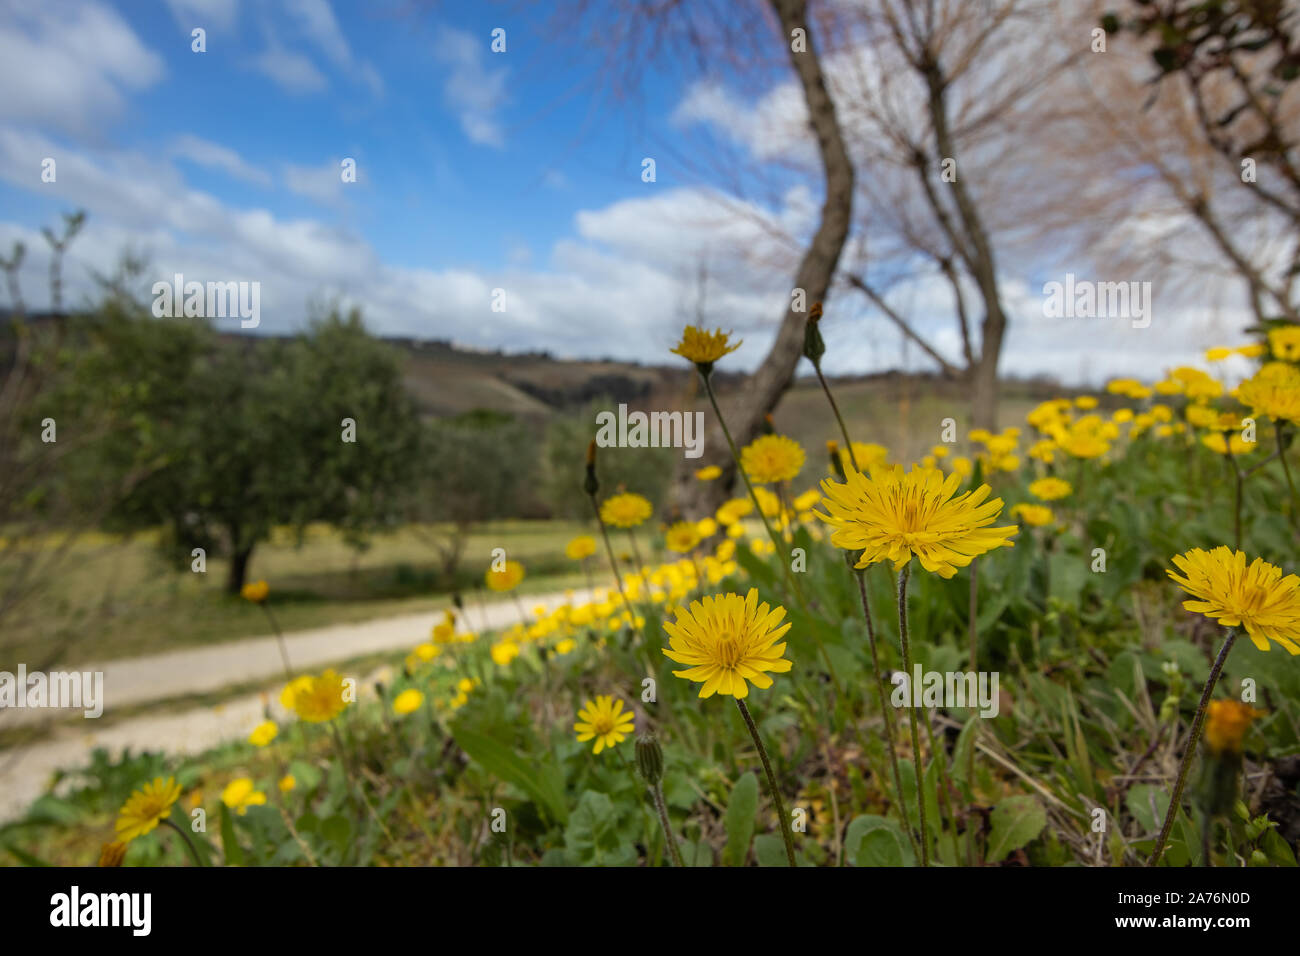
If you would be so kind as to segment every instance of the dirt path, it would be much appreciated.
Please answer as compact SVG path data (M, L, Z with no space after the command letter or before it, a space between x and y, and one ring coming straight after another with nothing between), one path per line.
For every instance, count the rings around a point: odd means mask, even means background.
M280 713L275 694L252 693L219 704L155 716L141 715L99 728L96 719L58 725L51 735L33 745L0 752L0 822L17 817L45 788L54 770L83 764L97 746L116 754L125 748L191 755L247 734L260 720L268 699L273 712ZM275 637L259 637L201 648L82 666L79 670L104 672L105 715L111 716L113 709L283 678L283 666ZM289 659L296 674L377 652L408 650L428 638L433 625L442 618L442 612L430 612L297 632L285 636ZM466 607L464 625L480 633L517 622L520 613L512 600L481 607ZM0 713L0 727L49 717L51 711L11 710ZM543 604L550 608L566 602L564 594L527 597L527 608ZM586 592L577 592L574 601L586 601ZM358 681L358 687L369 687L369 681Z

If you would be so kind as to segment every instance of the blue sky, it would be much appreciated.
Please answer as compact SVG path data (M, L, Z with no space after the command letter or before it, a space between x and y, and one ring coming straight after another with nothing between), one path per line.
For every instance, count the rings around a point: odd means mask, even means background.
M709 320L746 336L736 365L757 365L784 310L797 257L775 235L805 238L815 224L822 185L801 101L780 48L757 19L750 35L767 69L745 57L746 75L698 74L670 41L648 69L635 70L631 97L613 96L607 46L556 26L551 4L375 0L2 0L0 7L0 250L23 241L29 253L20 278L29 309L48 306L48 250L38 230L74 208L88 210L88 226L72 247L66 269L67 301L80 302L95 293L92 272L109 273L124 249L145 253L151 264L142 293L154 279L260 282L263 333L301 328L313 303L334 299L359 306L378 334L449 339L466 346L660 362L695 308L702 265ZM1120 360L1149 363L1130 346L1097 345L1096 329L1073 329L1073 345L1041 321L1036 262L1006 270L1007 300L1025 332L1012 336L1005 368L1083 378ZM859 299L841 293L825 324L839 342L826 362L834 372L926 363ZM921 279L894 298L949 356L959 352L948 293L942 282ZM354 158L359 181L342 183L340 161ZM614 18L602 24L598 5L595 26L611 37L625 24ZM41 162L56 160L57 182L41 182ZM192 52L191 30L205 29L206 52ZM656 160L656 182L642 181L642 158ZM506 292L506 313L489 308L496 289ZM505 29L505 53L491 50L496 28ZM1165 349L1150 335L1130 342Z

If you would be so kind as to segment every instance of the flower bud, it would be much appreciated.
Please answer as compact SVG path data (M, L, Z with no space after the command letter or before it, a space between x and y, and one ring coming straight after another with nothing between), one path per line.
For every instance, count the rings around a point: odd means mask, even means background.
M589 443L586 454L586 473L583 485L583 489L586 494L594 498L599 490L599 483L595 471L596 449L596 443L593 439Z
M825 344L819 330L819 321L822 316L822 304L818 302L813 305L805 326L805 338L803 348L803 353L812 363L815 367L819 367L821 359L825 352Z
M99 867L120 867L123 862L127 847L124 843L114 841L103 845L99 861Z
M663 772L663 757L662 750L655 736L651 733L645 733L637 737L635 744L635 756L637 768L641 775L650 786L656 786L662 778Z

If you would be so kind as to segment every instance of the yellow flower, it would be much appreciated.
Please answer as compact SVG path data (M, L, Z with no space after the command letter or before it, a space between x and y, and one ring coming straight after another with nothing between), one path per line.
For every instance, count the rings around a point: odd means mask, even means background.
M638 526L651 516L653 508L650 502L642 496L634 493L620 493L610 497L601 504L600 515L602 522L607 525L619 528L629 528Z
M822 481L826 514L815 511L815 515L834 528L831 544L851 551L864 550L856 566L860 569L889 558L898 571L916 555L923 568L947 578L980 554L1013 543L1008 539L1018 531L1017 526L988 527L997 519L1003 505L1002 498L985 501L992 491L988 484L956 496L962 478L957 472L947 476L935 469L915 469L905 474L900 466L866 475L849 471L846 483Z
M311 676L305 675L294 679L283 688L279 699L282 706L287 710L294 710L294 701L296 696L300 691L310 688L312 680Z
M715 513L715 517L718 523L725 526L730 526L735 524L753 511L753 502L747 498L732 498L719 507Z
M507 560L501 570L496 570L490 566L485 575L485 580L488 587L495 592L507 592L517 587L524 577L525 572L523 566L519 561Z
M665 531L665 541L667 549L679 553L688 553L694 550L700 543L700 537L697 527L691 522L682 521L674 524Z
M255 789L253 781L246 777L233 779L225 788L222 794L222 802L241 817L246 814L248 807L266 804L266 794Z
M248 739L249 743L257 747L265 747L274 740L278 733L278 727L273 721L264 721L253 730Z
M887 465L888 449L884 446L874 443L866 443L854 441L852 445L852 458L846 449L837 447L836 453L839 457L842 467L846 471L853 467L853 460L856 460L857 468L865 473L876 467Z
M634 730L634 719L631 711L623 711L624 702L609 695L599 695L593 700L587 700L584 708L578 711L578 721L574 726L579 743L595 739L593 753L598 754L607 747L611 748L625 739Z
M1295 361L1300 360L1300 325L1289 325L1270 330L1268 334L1269 344L1275 357L1287 361Z
M296 778L291 774L285 774L278 782L277 786L281 793L287 793L292 791L296 786Z
M1201 437L1202 444L1218 454L1229 454L1235 457L1257 451L1258 443L1245 441L1239 433L1232 433L1226 441L1222 432L1215 432Z
M408 689L397 695L393 702L393 711L398 716L406 716L419 709L425 699L422 692L416 689Z
M718 523L712 518L706 517L695 523L695 529L701 540L711 537L718 532Z
M750 589L745 599L733 593L715 595L691 603L689 611L679 606L675 608L675 621L665 621L663 627L668 634L670 647L663 649L664 655L687 669L673 672L676 676L702 684L699 696L704 699L718 693L744 699L748 693L747 680L762 690L770 687L773 681L765 672L782 673L790 670L793 664L783 656L787 644L777 642L790 628L790 623L781 624L786 609L778 606L771 610L767 603L759 604L757 589Z
M1209 552L1196 548L1172 558L1174 564L1184 575L1180 577L1172 568L1166 572L1184 591L1198 599L1183 602L1185 609L1208 616L1226 627L1243 627L1258 650L1267 651L1269 639L1275 641L1293 655L1300 654L1300 580L1295 574L1282 577L1281 569L1258 558L1247 566L1245 553L1220 546Z
M504 640L491 645L490 652L493 661L499 666L505 667L519 655L518 644L510 640Z
M1248 358L1259 358L1268 353L1268 347L1262 343L1252 343L1236 348L1236 353Z
M1237 753L1241 751L1242 741L1248 729L1255 719L1263 713L1244 703L1234 700L1211 700L1207 707L1204 731L1206 745L1212 754L1218 755L1226 752Z
M681 342L671 351L696 364L703 373L707 373L716 361L739 348L742 342L738 340L732 345L729 340L731 333L717 329L712 333L693 326L688 326L683 330Z
M957 475L963 479L970 476L973 471L973 464L970 459L964 456L956 456L951 461L952 473Z
M291 707L302 720L311 723L320 723L333 719L346 708L348 702L344 698L344 689L343 679L331 668L318 676L304 678L292 696Z
M102 845L98 866L103 867L120 867L124 859L127 847L123 842L114 841Z
M1074 403L1077 408L1084 410L1091 410L1097 408L1099 403L1096 397L1089 395L1081 395L1076 398Z
M563 638L555 644L555 653L562 656L572 652L576 646L575 640L571 638Z
M1217 362L1225 360L1233 354L1234 349L1227 347L1211 347L1205 353L1205 357L1208 362Z
M1022 503L1013 506L1010 510L1011 517L1018 518L1026 524L1035 527L1040 527L1051 523L1054 517L1050 508L1041 505Z
M1279 362L1272 362L1266 364L1253 376L1238 387L1236 397L1241 403L1251 407L1255 415L1264 415L1276 421L1287 421L1300 423L1300 371L1295 366Z
M269 586L265 580L259 580L255 582L249 582L243 585L241 589L241 596L248 601L255 603L261 603L269 596Z
M1070 495L1073 489L1069 482L1059 478L1049 476L1035 481L1029 484L1028 489L1031 495L1045 501L1052 501L1061 499Z
M799 473L805 461L805 452L797 442L785 436L774 434L761 436L741 450L741 465L752 480L759 483L776 483L791 480Z
M115 828L117 840L125 843L154 830L169 814L172 807L181 795L181 789L172 776L164 780L160 776L132 793L120 809Z
M716 465L710 465L695 471L695 478L701 481L713 481L720 477L722 473L722 469Z
M582 560L594 554L598 548L594 537L587 535L579 535L570 540L566 546L565 552L567 557L572 560Z

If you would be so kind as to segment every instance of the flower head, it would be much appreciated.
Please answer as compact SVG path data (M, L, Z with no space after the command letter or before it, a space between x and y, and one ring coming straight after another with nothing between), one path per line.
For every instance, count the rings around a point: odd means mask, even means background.
M849 551L863 550L856 567L863 568L889 558L898 571L916 555L924 569L950 578L976 556L998 547L1011 546L1017 526L990 527L1000 514L1003 499L986 500L992 491L987 484L956 496L962 477L956 472L946 476L938 469L914 468L907 473L899 466L874 472L870 477L850 470L846 483L822 481L826 514L814 510L815 515L834 528L831 543Z
M1220 546L1208 552L1198 547L1171 559L1182 575L1169 568L1167 573L1181 588L1197 600L1184 601L1183 608L1210 617L1227 627L1242 627L1258 649L1267 652L1270 640L1275 641L1293 655L1300 655L1300 578L1293 574L1283 577L1281 569L1258 558L1248 564L1245 553Z
M333 719L345 709L348 703L344 695L345 690L343 680L332 668L319 675L300 678L287 687L281 699L289 698L287 705L305 722L320 723Z
M672 551L684 554L692 551L700 544L701 536L697 525L691 522L682 521L673 524L665 531L665 543L667 548Z
M710 596L691 603L689 610L677 606L675 621L665 621L663 626L670 639L670 647L663 649L664 655L687 669L672 672L676 676L702 684L699 697L706 698L718 693L744 699L748 694L747 680L762 690L770 687L773 681L765 672L782 673L790 670L793 663L783 657L786 643L777 643L790 628L790 623L781 624L786 609L758 603L758 591L751 588L745 598L733 593Z
M1255 415L1264 415L1276 421L1288 421L1300 424L1300 370L1289 364L1278 362L1266 363L1254 376L1240 384L1235 394L1240 402L1251 407Z
M265 601L269 594L269 586L265 580L257 580L259 581L245 583L241 589L241 596L248 601L255 603L261 603Z
M720 328L711 333L693 326L688 326L683 330L681 342L671 351L693 362L702 374L708 375L716 361L739 348L742 342L738 340L733 345L730 341L731 332L723 332Z
M244 816L250 806L266 804L266 796L264 792L256 790L253 781L246 777L233 779L224 789L222 795L222 802L239 816Z
M1273 355L1277 358L1286 361L1295 361L1300 360L1300 325L1288 325L1275 328L1269 331L1268 338Z
M1051 523L1054 517L1050 508L1042 505L1022 503L1013 506L1009 513L1011 517L1016 518L1033 527L1040 527Z
M248 739L249 743L257 747L265 747L273 741L278 733L278 726L272 721L264 721L253 730Z
M569 541L565 548L566 557L572 560L582 560L594 554L597 549L595 538L589 535L578 535Z
M579 743L595 739L593 753L598 754L603 750L623 741L633 731L634 720L632 712L623 710L624 702L609 695L599 695L593 700L587 700L584 707L578 711L578 721L574 726Z
M520 562L508 559L500 570L491 566L485 574L485 582L490 589L496 592L507 592L513 590L522 580L525 574L524 567Z
M1031 495L1045 501L1052 501L1061 499L1070 495L1073 489L1069 482L1056 477L1049 476L1035 481L1029 484L1028 489Z
M709 465L699 469L695 473L696 479L702 481L710 481L715 480L721 476L722 472L721 468L716 465Z
M805 452L799 444L786 436L773 434L760 436L741 450L741 466L752 480L761 483L777 483L793 479L801 470L805 460Z
M115 826L116 835L119 842L126 843L155 829L170 813L172 807L181 795L181 788L171 776L166 779L156 778L131 794L121 808Z
M640 525L652 515L653 507L649 500L638 494L625 492L611 496L602 503L600 509L600 519L607 525L620 528L630 528Z
M1208 705L1205 719L1204 740L1211 753L1217 755L1226 752L1235 754L1240 752L1243 739L1251 724L1262 713L1247 704L1234 700L1211 700Z
M393 712L399 716L405 716L417 711L424 702L424 694L416 689L408 689L397 695L393 702Z

